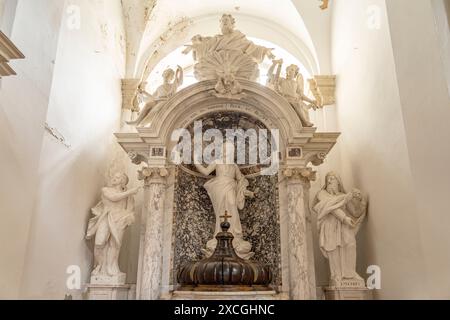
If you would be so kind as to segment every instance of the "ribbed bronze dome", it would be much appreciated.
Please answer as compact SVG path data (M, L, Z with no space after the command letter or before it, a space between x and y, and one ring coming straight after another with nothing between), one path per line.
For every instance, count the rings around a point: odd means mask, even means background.
M186 290L189 291L195 290L208 291L253 291L251 290L259 291L272 290L268 287L272 281L272 274L269 268L257 262L244 260L237 256L232 244L234 238L233 234L228 232L230 228L230 224L227 220L228 216L226 214L225 221L221 225L223 231L216 236L218 243L214 254L209 258L196 262L190 262L180 269L178 276L178 282L181 286L180 291Z

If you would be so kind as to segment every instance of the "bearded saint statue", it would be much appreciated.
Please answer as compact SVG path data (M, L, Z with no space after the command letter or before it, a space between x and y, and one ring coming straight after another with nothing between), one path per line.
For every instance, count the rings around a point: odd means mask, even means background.
M320 248L323 254L329 261L331 275L330 286L335 287L351 286L358 287L364 287L364 280L360 277L356 271L356 236L365 217L367 212L367 202L362 195L361 191L354 189L350 194L346 192L339 176L332 172L327 174L325 185L322 190L318 193L314 201L313 209L318 215L319 243Z

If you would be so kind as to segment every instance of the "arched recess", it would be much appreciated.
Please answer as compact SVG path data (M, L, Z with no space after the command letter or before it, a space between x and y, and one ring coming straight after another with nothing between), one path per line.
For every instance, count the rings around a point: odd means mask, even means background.
M247 114L261 121L267 128L280 130L281 145L282 149L293 140L306 138L303 128L301 122L294 109L280 96L270 89L253 82L241 80L240 82L247 95L240 100L231 100L216 97L209 92L214 90L217 81L206 81L195 84L181 91L166 104L160 105L152 111L149 117L151 121L147 127L137 129L146 142L153 145L162 145L171 146L175 143L171 141L172 134L175 130L188 127L193 121L213 112L239 112Z
M214 112L237 112L247 114L260 121L269 129L279 129L280 142L279 149L283 160L286 160L287 149L291 146L303 148L302 157L298 157L294 164L305 167L310 163L317 165L321 164L330 150L335 144L339 134L335 133L317 133L317 128L304 128L298 115L291 105L282 97L272 90L255 82L244 80L239 80L245 95L239 100L219 98L212 94L216 81L205 81L197 83L180 91L165 104L161 104L154 108L148 116L149 122L146 127L137 128L137 132L131 133L116 133L118 141L127 152L132 152L135 156L135 162L144 162L153 166L167 166L170 162L169 151L164 158L151 156L151 147L165 148L170 151L175 146L178 141L172 141L172 135L175 130L186 128L194 121Z
M183 20L179 23L173 26L162 35L155 40L149 43L144 38L143 40L139 57L135 70L134 78L146 79L156 65L166 56L181 46L190 43L193 36L198 34L205 35L214 35L219 33L219 26L220 14L209 15L200 16L187 20ZM273 21L250 15L239 13L232 13L237 21L236 28L248 36L248 37L261 39L273 43L291 53L308 71L312 75L320 73L320 66L319 61L311 40L305 26L303 32L305 35L301 38L288 29ZM300 21L298 26L304 26Z

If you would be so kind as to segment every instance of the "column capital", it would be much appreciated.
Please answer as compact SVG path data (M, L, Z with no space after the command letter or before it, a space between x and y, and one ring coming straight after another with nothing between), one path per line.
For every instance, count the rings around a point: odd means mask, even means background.
M169 170L165 167L145 167L138 171L138 178L140 181L144 181L145 185L148 186L154 184L164 184L166 183L166 179L169 175Z
M312 169L313 168L297 167L286 167L282 172L283 176L287 178L290 183L308 183L308 184L313 181L316 181L317 172Z

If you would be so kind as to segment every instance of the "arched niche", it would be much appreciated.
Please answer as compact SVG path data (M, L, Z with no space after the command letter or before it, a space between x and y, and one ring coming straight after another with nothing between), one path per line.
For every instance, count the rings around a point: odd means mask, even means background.
M193 165L181 164L174 171L174 177L172 233L171 265L170 286L176 286L177 273L183 265L192 261L198 261L204 258L202 251L205 247L206 243L213 238L216 224L216 216L210 199L203 185L214 176L207 177L200 174ZM238 165L241 172L249 182L248 190L255 192L255 197L246 199L244 208L240 210L239 215L245 240L250 242L255 255L253 259L270 267L273 274L273 284L277 289L282 287L281 238L281 224L279 200L279 179L278 172L272 175L261 175L258 165L250 164L246 153L246 163ZM247 131L248 130L270 130L261 121L249 115L232 111L223 111L221 112L213 112L196 119L204 124L203 133L210 128L221 131L224 138L228 129ZM251 150L249 140L246 140L245 151ZM189 131L193 132L194 122L188 126ZM165 253L169 257L169 250Z
M144 127L135 128L137 132L116 133L117 140L126 151L136 153L138 162L146 162L150 165L163 166L170 164L170 152L178 141L172 141L172 135L175 130L185 128L194 121L208 114L215 112L238 112L247 114L262 122L269 129L275 129L279 131L280 139L279 147L282 163L299 165L305 167L310 163L317 165L321 164L330 150L334 146L339 135L338 133L317 133L317 128L304 128L298 115L291 105L282 97L273 90L252 81L240 80L244 95L241 99L232 99L218 98L213 94L216 81L203 81L188 87L180 91L165 104L161 104L152 110L148 117L148 124ZM165 157L151 155L152 148L166 148ZM288 157L289 148L301 148L301 155L294 157Z

